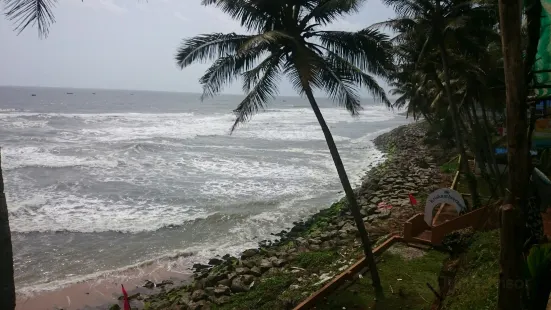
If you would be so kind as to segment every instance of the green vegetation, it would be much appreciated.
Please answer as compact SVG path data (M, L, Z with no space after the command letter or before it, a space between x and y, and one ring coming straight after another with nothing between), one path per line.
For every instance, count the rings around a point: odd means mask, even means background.
M434 250L428 250L423 256L407 259L398 254L392 254L388 251L383 254L378 264L384 291L384 296L377 299L372 287L370 278L366 276L352 283L349 287L337 291L318 303L315 309L430 309L431 304L435 297L434 293L428 288L427 282L438 291L437 279L443 263L448 255Z
M334 218L340 214L343 210L347 209L347 204L346 200L342 199L341 200L332 204L330 208L322 210L313 216L305 223L308 228L304 235L310 234L317 231L320 232L329 225L329 220Z
M500 250L499 241L499 231L495 230L489 232L477 233L474 235L466 251L462 256L460 266L455 278L455 283L453 289L448 295L444 302L444 309L449 310L473 310L497 309L499 273L499 254Z
M318 269L331 264L339 255L334 251L319 251L317 252L308 252L300 253L295 260L297 265L302 268L309 269Z
M232 296L231 302L222 306L213 307L216 309L248 309L252 310L263 309L285 309L288 304L292 301L284 298L288 295L281 295L290 286L294 279L293 275L281 273L264 279L249 292L236 294Z
M450 174L454 173L458 170L459 166L458 162L456 160L452 160L452 161L445 163L442 166L441 164L440 171L443 173Z
M491 184L487 182L487 180L479 176L476 177L477 181L477 188L478 192L482 199L482 203L486 203L489 198L493 196L492 193ZM468 184L464 179L462 175L461 175L459 180L456 186L456 190L461 193L466 194L464 193L468 193ZM497 198L494 195L493 199Z

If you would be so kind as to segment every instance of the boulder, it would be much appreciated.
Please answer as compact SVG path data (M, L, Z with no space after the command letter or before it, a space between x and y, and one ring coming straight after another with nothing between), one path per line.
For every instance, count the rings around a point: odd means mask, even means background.
M207 285L214 285L219 281L224 279L228 277L228 274L223 272L219 272L221 273L217 273L209 274L210 275L206 278L205 283Z
M309 247L310 250L315 251L319 251L321 248L321 246L316 244L311 244Z
M268 260L264 259L260 261L260 268L261 272L265 272L269 270L272 266L272 262Z
M249 290L249 286L248 285L244 283L242 276L238 276L233 279L230 287L232 292L235 293L246 292Z
M335 236L336 234L336 232L334 231L328 231L330 232L325 232L320 235L320 239L323 241L325 241L329 240Z
M143 286L143 287L151 289L155 287L155 283L149 280L147 280Z
M257 263L253 260L245 260L241 262L242 265L247 268L253 268L256 264Z
M391 214L391 210L389 209L383 209L382 211L381 209L377 215L378 218L381 219L387 219L389 218Z
M204 288L205 291L208 296L210 296L214 295L215 288L213 287L208 287Z
M191 300L195 302L206 299L208 297L207 293L203 290L197 290L193 292L191 296Z
M221 286L227 286L227 287L231 286L231 279L227 278L225 279L221 279L223 280L218 281L218 284Z
M195 289L203 289L206 285L206 279L204 278L200 279L199 279L195 281L194 280L193 287Z
M273 260L272 263L274 267L283 267L287 262L286 260L282 259L275 259L277 260Z
M295 239L296 244L299 246L303 246L307 245L307 243L306 239L302 237L299 237Z
M248 273L249 272L249 268L245 267L240 267L235 269L235 273L238 275L243 275Z
M190 310L203 310L210 309L209 303L205 300L201 300L190 304L189 307Z
M191 267L197 271L199 271L211 268L211 266L210 265L206 265L198 263L196 263Z
M251 275L243 275L242 277L241 275L243 283L247 285L249 285L254 281L255 277Z
M259 251L258 249L247 249L242 253L241 258L242 260L255 256Z
M208 263L210 265L216 266L222 264L224 261L220 259L216 258L213 258L209 260Z
M313 244L317 245L321 244L322 241L320 239L314 238L312 239L310 239L308 240L309 244Z
M354 233L356 229L351 223L347 223L338 231L342 234L347 234Z
M188 292L183 292L178 302L179 305L186 305L186 306L190 304L191 300L190 298L191 294Z
M252 275L256 277L260 277L262 274L262 272L260 268L256 266L250 269L248 274Z
M229 287L228 286L220 285L214 289L214 295L217 296L226 295L230 295L231 291Z
M222 296L220 297L215 299L214 302L217 305L223 305L229 303L231 300L232 299L228 296Z

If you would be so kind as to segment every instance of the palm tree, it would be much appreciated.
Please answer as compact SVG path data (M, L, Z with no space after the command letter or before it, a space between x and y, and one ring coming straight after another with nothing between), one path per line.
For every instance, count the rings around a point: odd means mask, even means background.
M236 118L231 131L267 105L277 94L277 83L282 75L286 76L299 94L306 96L321 127L348 201L349 206L360 234L374 286L380 292L380 281L371 249L371 244L356 199L334 140L314 97L314 90L323 91L339 105L344 107L353 115L357 115L361 109L359 91L360 87L364 87L378 100L390 105L384 91L370 73L384 78L388 77L392 67L387 36L374 30L366 29L355 32L337 31L326 31L319 29L340 17L357 11L364 0L202 0L203 5L214 5L238 21L251 34L205 34L184 40L176 55L177 64L182 69L196 62L214 60L213 64L200 79L203 89L203 99L218 94L223 86L239 78L243 78L243 90L247 95L235 110Z
M461 156L461 168L467 179L474 205L478 207L479 203L476 181L468 166L465 146L460 121L460 110L452 88L452 73L450 69L450 44L460 45L464 53L474 53L479 51L482 47L476 44L472 44L473 35L485 36L491 27L487 26L493 21L488 6L480 4L476 5L471 0L383 0L383 3L395 9L397 17L388 21L376 24L371 27L388 27L398 32L398 36L393 40L400 42L413 38L424 38L418 57L419 63L432 52L438 52L442 69L442 78L433 76L441 86L441 90L449 105L449 113L453 124L456 144ZM475 27L479 27L477 32L472 32Z
M11 241L11 233L9 224L8 211L6 199L4 192L4 186L1 167L1 151L0 154L0 274L2 275L0 278L0 309L15 309L16 302L15 295L14 275L12 246Z

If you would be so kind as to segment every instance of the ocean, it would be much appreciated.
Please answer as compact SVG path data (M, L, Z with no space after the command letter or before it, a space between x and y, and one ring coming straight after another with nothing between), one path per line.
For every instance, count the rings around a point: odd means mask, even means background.
M234 254L265 239L275 238L270 234L289 228L293 222L302 219L329 205L342 195L342 189L321 131L307 100L299 97L278 97L269 107L230 135L229 131L234 118L232 112L243 96L224 95L200 102L200 94L114 90L11 87L0 87L0 143L13 243L17 292L23 294L55 289L74 282L153 261L164 262L174 270L187 270L193 262L201 262L215 255ZM404 117L366 99L360 117L355 117L321 97L318 102L335 139L351 181L357 185L369 166L383 159L383 154L375 149L371 140L381 133L408 122Z

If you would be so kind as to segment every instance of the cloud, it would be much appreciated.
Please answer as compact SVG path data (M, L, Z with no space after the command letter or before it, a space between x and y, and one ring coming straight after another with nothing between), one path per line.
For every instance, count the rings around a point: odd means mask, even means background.
M81 4L94 9L101 10L105 10L110 12L119 14L128 12L127 8L121 6L115 3L115 0L96 0L94 1L85 1L78 4Z
M355 23L350 22L344 19L340 19L335 21L328 25L324 27L321 27L325 30L340 31L357 31L362 29L366 27L365 25L362 25Z
M188 20L190 19L182 15L182 13L178 11L176 11L175 13L174 11L174 16L178 19L182 21L186 22L190 21Z

